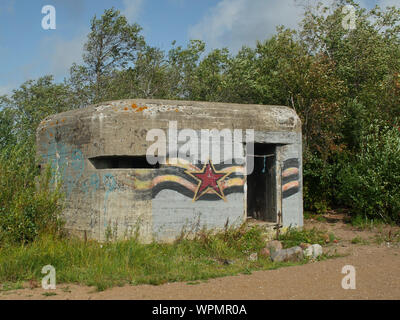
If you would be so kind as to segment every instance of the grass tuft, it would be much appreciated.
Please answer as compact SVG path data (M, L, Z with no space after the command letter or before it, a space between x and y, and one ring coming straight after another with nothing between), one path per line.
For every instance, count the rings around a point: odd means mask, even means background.
M332 239L332 242L335 238L334 233L327 234L325 231L319 230L315 228L307 230L305 229L301 230L296 228L290 228L286 233L280 234L279 239L283 244L283 248L288 248L302 244L300 243L316 244L325 245L328 240Z

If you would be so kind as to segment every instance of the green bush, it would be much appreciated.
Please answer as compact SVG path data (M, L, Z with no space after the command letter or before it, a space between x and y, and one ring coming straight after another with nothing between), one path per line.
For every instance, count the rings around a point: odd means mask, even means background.
M279 235L279 239L283 244L284 248L288 248L298 246L302 243L315 244L326 245L326 238L334 238L336 237L332 234L329 235L325 232L314 228L309 230L304 229L300 230L296 228L290 228L287 232Z
M335 198L335 187L337 184L337 173L340 167L340 161L338 160L332 163L324 160L319 156L310 152L305 152L304 157L303 179L304 185L303 193L304 201L304 207L306 211L310 211L322 214L326 212L334 202Z
M0 245L7 243L25 243L33 240L41 234L49 232L55 234L60 230L61 224L61 220L59 219L61 194L59 191L59 187L51 185L51 172L49 167L43 175L39 175L39 170L35 162L34 148L31 143L25 143L3 149L0 154Z
M375 219L380 219L386 222L400 222L400 133L398 127L391 127L385 124L374 122L370 127L368 132L365 136L361 137L361 151L354 156L354 161L346 164L340 172L338 178L340 185L338 197L341 202L352 209L353 214Z

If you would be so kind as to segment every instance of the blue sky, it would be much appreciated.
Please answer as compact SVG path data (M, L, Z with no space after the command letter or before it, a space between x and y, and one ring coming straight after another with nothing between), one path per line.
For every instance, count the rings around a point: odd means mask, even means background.
M294 1L314 1L312 0L143 0L0 0L0 95L19 87L24 81L48 74L54 75L57 81L61 81L68 73L69 68L73 62L81 63L82 47L89 29L90 19L95 15L100 16L104 10L113 6L125 14L130 22L138 22L143 28L143 34L149 44L168 50L172 41L176 40L178 44L185 45L189 39L201 39L206 41L209 49L226 46L234 52L243 45L254 45L257 40L264 40L274 33L276 26L281 24L294 28L301 17L301 6L295 5ZM44 5L53 5L56 10L56 30L43 30L40 24L44 15L41 11ZM383 6L397 4L399 0L361 0L364 6L370 6L378 3Z

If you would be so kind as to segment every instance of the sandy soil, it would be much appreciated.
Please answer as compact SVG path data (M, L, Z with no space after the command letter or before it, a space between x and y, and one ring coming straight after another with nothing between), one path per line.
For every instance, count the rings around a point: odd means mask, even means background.
M299 266L281 268L277 270L259 271L249 275L241 275L214 279L194 285L185 283L171 283L158 286L145 285L117 287L101 292L96 292L93 288L79 285L58 285L56 290L50 290L57 295L48 296L42 295L46 291L40 288L5 291L0 293L0 299L39 299L43 300L60 299L154 299L158 300L179 299L195 300L202 299L332 299L400 299L400 250L399 245L384 243L380 245L373 242L372 238L378 234L378 230L360 231L344 223L341 215L330 215L327 222L320 222L309 220L305 223L307 228L314 227L331 231L339 238L338 243L332 244L323 249L347 255L346 256ZM345 290L340 286L344 276L341 272L344 265L353 265L356 270L356 290ZM352 244L351 240L357 236L370 241L369 245ZM387 226L383 232L388 232Z

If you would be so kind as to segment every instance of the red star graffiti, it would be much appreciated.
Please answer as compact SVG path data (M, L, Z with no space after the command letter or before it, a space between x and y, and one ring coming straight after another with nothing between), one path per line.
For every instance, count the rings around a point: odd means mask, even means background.
M199 183L196 189L194 196L193 201L196 201L202 196L210 190L212 191L225 201L226 201L221 184L221 182L231 173L229 172L227 173L215 170L214 166L210 159L204 166L201 171L184 171L188 174L194 178L199 181Z

